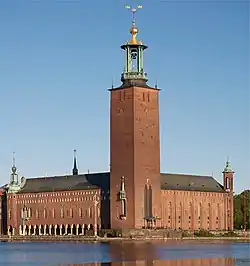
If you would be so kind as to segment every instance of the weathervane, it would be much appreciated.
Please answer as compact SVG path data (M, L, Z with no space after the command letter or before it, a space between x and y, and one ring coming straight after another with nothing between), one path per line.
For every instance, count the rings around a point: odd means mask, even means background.
M130 10L132 13L132 19L133 17L132 24L132 29L131 27L130 32L132 36L131 40L128 42L126 43L133 44L142 44L141 40L139 43L136 39L136 35L137 35L139 31L136 26L135 15L135 14L137 11L137 10L142 8L142 5L137 5L136 7L132 7L129 5L125 5L125 8Z
M143 6L141 5L137 5L136 7L132 7L129 5L125 5L125 8L130 10L132 12L133 24L135 23L135 13L136 13L138 9L142 9Z

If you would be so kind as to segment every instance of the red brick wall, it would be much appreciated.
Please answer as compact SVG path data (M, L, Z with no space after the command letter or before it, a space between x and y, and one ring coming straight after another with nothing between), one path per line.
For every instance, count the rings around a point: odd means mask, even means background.
M116 228L141 228L144 224L144 188L148 178L153 190L153 205L154 207L153 214L160 216L160 206L161 202L160 193L160 183L158 178L160 175L160 154L159 129L158 90L135 87L131 87L118 90L111 90L110 133L111 173L110 178L111 196L110 200L111 206L111 227ZM120 189L121 177L124 176L125 180L127 196L127 219L123 220L119 219L121 204L117 199L117 194Z
M161 226L175 229L194 230L204 229L207 230L233 230L233 194L227 193L205 192L188 191L168 190L162 190L162 215ZM227 217L229 212L232 216L229 220Z
M140 260L124 262L112 262L111 261L110 266L147 266L151 265L158 266L209 266L213 265L226 266L234 266L235 262L234 258L204 258L202 259L190 259L170 260L145 260L147 261L140 259ZM100 266L103 264L101 263L87 263L89 264L84 264L84 266ZM83 266L83 264L80 264L76 266Z
M95 209L93 203L95 194L96 195L96 199L99 203L96 209L97 213L97 224L100 224L100 219L98 209L100 206L101 195L100 194L100 190L80 190L76 191L70 191L35 193L9 194L7 199L8 209L8 225L14 227L17 233L19 226L23 224L23 220L21 218L21 209L25 206L31 209L31 218L25 223L28 225L62 225L70 224L68 225L77 224L94 224L94 215ZM63 206L63 217L61 217L61 209ZM79 209L81 209L81 214L80 216ZM92 210L89 213L89 208Z
M3 190L2 192L0 188L0 235L4 234L3 233L3 215L2 204Z

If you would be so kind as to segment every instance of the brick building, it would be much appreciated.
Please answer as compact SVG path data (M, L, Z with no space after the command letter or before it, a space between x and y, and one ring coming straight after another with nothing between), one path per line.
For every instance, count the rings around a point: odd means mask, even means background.
M130 31L132 39L120 47L125 51L125 67L121 77L122 83L120 87L110 89L111 98L110 113L110 172L91 174L78 174L76 155L74 157L74 165L72 175L35 178L21 178L19 183L15 161L13 164L10 183L0 189L0 233L27 235L47 234L52 235L75 234L85 234L89 231L97 233L98 228L126 228L160 227L187 230L229 230L233 229L233 172L228 161L223 172L223 185L219 184L212 176L203 176L160 173L159 101L159 88L147 85L148 78L144 70L143 56L147 46L136 39L138 30L134 19Z
M106 266L208 266L212 265L217 266L234 266L235 264L235 259L233 258L202 258L200 259L191 259L169 260L143 260L129 261L115 262L105 263ZM99 263L93 262L95 263L79 264L71 264L68 266L101 266L105 264L103 263Z

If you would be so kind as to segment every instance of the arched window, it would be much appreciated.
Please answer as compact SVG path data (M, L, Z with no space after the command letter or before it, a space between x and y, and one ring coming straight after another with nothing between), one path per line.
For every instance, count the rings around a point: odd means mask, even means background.
M36 213L36 219L39 219L39 211L37 209L35 213Z
M73 218L73 211L71 207L69 211L70 217L71 218Z
M29 208L28 211L28 218L31 218L32 214L31 208Z
M189 223L193 217L191 216L193 216L192 209L192 204L190 201L189 206Z
M197 207L197 212L198 220L200 220L201 212L201 203L199 203Z
M60 212L60 218L64 218L64 212L63 207L61 207Z
M208 223L210 219L211 209L211 205L212 204L208 203L207 215Z
M88 217L91 218L92 218L92 208L90 206L88 209Z
M44 217L46 220L47 216L47 211L48 210L44 209Z
M179 220L182 219L182 205L183 204L179 203L178 210L178 215L179 217L178 218Z
M55 218L55 209L52 209L52 217Z
M217 207L217 211L216 218L217 222L216 222L218 225L219 228L220 220L220 214L221 216L220 211L220 205L218 202Z
M82 218L82 208L79 208L78 213L79 213L79 217Z
M227 176L226 179L226 189L230 189L230 180Z
M171 223L172 217L172 205L171 200L168 204L168 215L169 223Z

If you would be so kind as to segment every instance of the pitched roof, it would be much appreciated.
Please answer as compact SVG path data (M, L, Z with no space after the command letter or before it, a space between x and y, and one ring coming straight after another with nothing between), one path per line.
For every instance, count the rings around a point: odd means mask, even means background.
M188 175L182 174L174 174L162 173L161 176L161 189L166 190L181 190L192 191L213 192L223 192L223 186L216 181L213 177L209 176Z
M106 192L110 189L110 172L103 172L101 173L86 174L74 175L56 176L50 177L28 178L19 193L45 192L62 191L66 191L94 189L100 189ZM162 173L160 177L162 190L182 190L191 191L214 192L223 192L223 186L216 181L213 177L209 176L203 176L180 174L176 174Z
M0 186L0 189L6 189L8 186L8 184L7 184Z
M58 176L48 177L30 178L26 179L24 185L19 192L20 193L44 192L62 191L66 191L94 189L102 188L105 185L101 184L106 180L107 173L97 173L95 174L90 174L72 175ZM109 172L108 175L109 177Z

